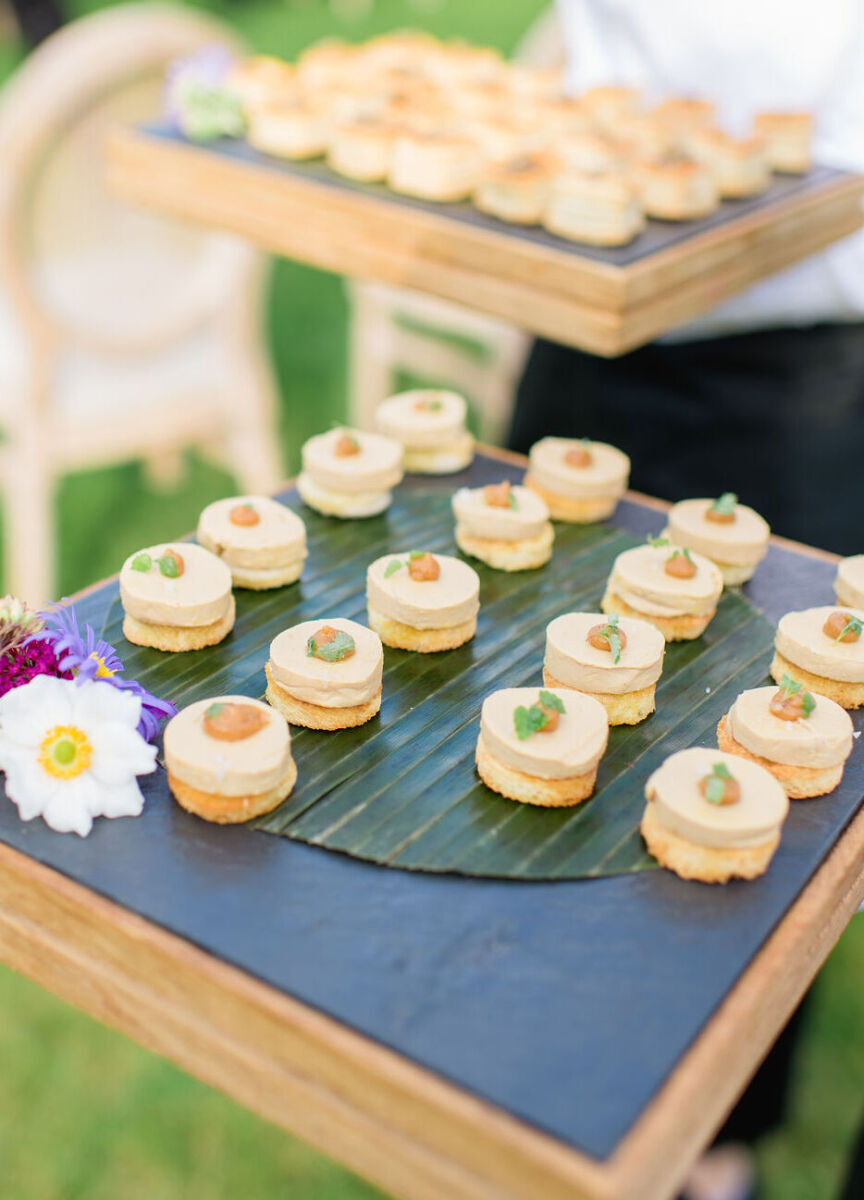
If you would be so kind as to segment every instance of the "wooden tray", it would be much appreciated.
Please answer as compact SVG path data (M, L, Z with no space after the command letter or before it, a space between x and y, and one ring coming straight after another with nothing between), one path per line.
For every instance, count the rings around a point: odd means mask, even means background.
M576 245L536 229L523 230L477 212L469 205L435 205L398 196L381 186L360 184L340 178L321 163L297 164L268 159L241 142L225 142L204 148L188 143L164 126L115 132L108 144L108 180L115 193L135 203L244 236L273 252L343 274L371 278L440 296L507 320L534 333L602 355L617 356L695 316L755 282L857 230L863 223L864 178L819 167L804 177L776 177L769 191L754 199L724 202L716 214L701 221L677 223L649 222L646 232L627 247L603 250Z
M0 950L4 961L313 1143L398 1196L431 1200L666 1200L724 1116L864 893L864 824L860 748L842 789L828 797L795 804L771 869L761 880L720 889L684 882L661 870L581 882L513 883L391 870L247 828L214 828L186 814L165 795L160 777L145 777L148 805L140 820L101 821L86 841L20 822L11 805L0 803ZM774 620L790 606L825 602L835 568L830 558L775 542L747 593ZM658 531L664 517L655 505L632 500L620 506L614 524L636 535ZM520 475L523 464L483 456L464 479L442 480L441 488ZM116 595L116 580L79 600L79 614L99 627ZM237 651L231 638L223 645L226 669Z

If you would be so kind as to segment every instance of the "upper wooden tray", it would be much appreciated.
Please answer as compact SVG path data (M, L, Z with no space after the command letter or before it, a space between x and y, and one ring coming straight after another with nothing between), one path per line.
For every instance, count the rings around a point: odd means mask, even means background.
M246 237L271 251L340 273L381 280L457 301L552 339L609 357L624 353L700 313L751 284L819 250L861 227L864 178L818 167L805 177L776 177L769 191L753 199L723 203L717 213L701 221L673 223L650 221L644 234L627 247L600 250L571 243L538 229L521 229L486 216L467 205L436 205L396 195L381 186L354 183L338 176L321 163L289 163L265 157L239 141L198 147L161 126L115 132L108 143L108 179L116 193L132 201Z

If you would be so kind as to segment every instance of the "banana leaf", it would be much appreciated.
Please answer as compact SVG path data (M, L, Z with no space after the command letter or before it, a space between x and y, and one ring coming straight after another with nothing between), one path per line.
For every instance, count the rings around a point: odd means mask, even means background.
M715 745L715 726L739 691L765 681L774 628L740 593L726 592L706 633L698 641L668 645L655 714L638 726L612 728L593 798L573 809L547 810L516 804L488 790L476 775L473 759L481 700L498 687L540 685L546 623L561 612L597 609L614 556L638 542L633 536L607 524L587 527L557 525L554 559L542 569L510 575L475 564L481 577L481 606L476 639L456 651L427 655L386 649L381 715L357 729L334 732L291 730L299 775L293 794L275 811L256 823L256 828L396 868L517 879L570 879L641 871L655 866L638 833L646 777L668 754L691 745ZM369 520L343 523L308 511L291 495L307 526L310 554L300 583L263 594L237 590L237 621L232 635L217 647L173 656L128 645L121 636L122 611L116 599L107 616L104 635L120 649L128 676L179 705L228 692L263 697L269 643L281 630L300 621L345 616L365 622L365 569L380 554L414 549L454 553L449 493L416 487L398 490L389 513Z

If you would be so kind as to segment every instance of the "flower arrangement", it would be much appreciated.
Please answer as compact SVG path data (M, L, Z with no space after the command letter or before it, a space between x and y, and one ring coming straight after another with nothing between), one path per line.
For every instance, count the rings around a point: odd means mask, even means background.
M195 141L211 141L223 137L241 137L245 131L246 123L241 99L228 85L229 74L235 61L234 57L225 46L214 44L205 47L172 63L167 74L163 100L165 115L186 136Z
M159 733L162 720L177 712L173 704L155 697L134 680L124 678L124 667L114 647L96 635L91 625L80 627L73 606L67 602L43 612L34 612L12 596L0 600L0 768L6 773L6 792L25 821L40 814L51 829L87 836L95 816L139 816L144 806L136 776L155 771L156 748L150 744Z

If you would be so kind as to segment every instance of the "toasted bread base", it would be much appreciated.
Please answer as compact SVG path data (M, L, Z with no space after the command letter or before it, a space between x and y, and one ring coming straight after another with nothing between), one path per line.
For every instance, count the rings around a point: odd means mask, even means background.
M686 880L696 880L706 883L727 883L731 878L752 879L764 874L780 841L779 832L766 842L754 847L726 849L700 846L666 830L657 820L654 804L648 802L642 819L640 829L648 850L660 864Z
M752 753L732 736L728 729L727 716L723 716L717 726L717 740L719 749L757 763L771 773L780 782L790 799L805 799L827 794L835 789L841 781L845 763L837 766L822 768L814 768L778 763Z
M133 644L168 652L179 652L199 649L218 644L230 633L234 625L236 605L232 594L227 614L218 621L206 626L186 627L151 624L125 614L122 629L126 640Z
M531 477L530 473L526 473L523 482L525 486L530 488L546 502L552 519L568 523L587 524L599 522L608 518L614 513L619 500L619 496L601 498L577 499L552 492L542 487Z
M269 663L264 666L268 684L265 695L267 702L285 717L289 724L319 730L335 730L356 727L364 724L370 720L380 711L382 695L381 687L373 699L364 704L332 708L301 701L290 695L283 686L274 680Z
M368 626L378 634L384 644L392 648L417 651L423 653L437 652L457 648L470 640L476 632L477 616L458 625L439 629L417 629L385 616L372 607L368 605Z
M460 550L465 554L478 559L495 569L512 572L539 568L551 559L555 531L548 521L543 531L538 537L512 541L500 539L478 538L467 533L461 525L457 524L455 530L455 540Z
M585 689L574 689L597 700L606 709L610 725L637 725L655 711L655 701L656 683L645 688L619 694L590 692ZM557 680L544 666L543 673L544 686L551 688L568 688L572 686Z
M608 587L601 601L601 609L605 614L616 613L621 616L629 616L643 620L651 624L661 632L667 642L692 640L702 635L716 612L716 608L703 615L684 615L673 617L660 617L641 612L628 605Z
M477 741L475 760L478 773L483 782L492 790L509 799L541 807L573 807L592 795L596 780L597 767L580 776L564 779L543 779L524 773L501 762L490 753L481 736Z
M794 664L776 651L770 667L770 675L779 684L784 674L789 674L795 681L799 682L808 690L827 697L847 709L854 709L864 706L864 683L838 681L814 674Z
M378 515L390 506L392 499L392 491L364 493L343 493L321 488L305 473L301 473L296 482L297 490L306 505L321 514L346 519L361 519Z
M297 768L292 758L285 775L278 785L266 792L239 797L206 792L195 788L179 780L168 770L167 775L169 787L180 806L197 816L212 823L225 824L242 823L272 811L290 794L297 780Z

